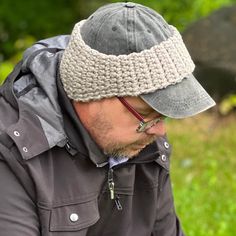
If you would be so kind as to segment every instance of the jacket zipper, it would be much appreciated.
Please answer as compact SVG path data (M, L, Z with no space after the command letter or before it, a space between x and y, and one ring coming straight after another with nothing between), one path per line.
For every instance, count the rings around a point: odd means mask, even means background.
M119 200L119 196L117 194L115 198L115 203L118 210L122 210L123 208Z
M70 143L68 139L66 141L65 147L68 153L73 156L77 153L77 149L73 147L71 143Z
M113 176L113 172L114 172L113 168L110 168L108 172L108 187L110 192L110 196L111 200L114 200L115 202L115 204L118 210L122 210L123 209L119 199L119 196L115 194L115 185Z
M129 163L126 162L122 163L118 165L111 168L109 168L108 175L108 187L110 194L110 198L112 201L113 199L118 210L122 210L123 208L119 199L119 197L116 193L115 195L115 184L113 176L114 170L113 168L119 168L123 166L123 165L132 164L137 164L140 162L135 162ZM147 160L146 163L153 161L154 160L148 161ZM145 162L141 162L141 163L145 163ZM106 161L105 166L107 163ZM102 167L105 165L100 166Z
M112 201L115 197L114 198L115 194L115 188L114 190L115 185L113 177L113 170L111 167L108 172L108 185L110 192L110 197Z

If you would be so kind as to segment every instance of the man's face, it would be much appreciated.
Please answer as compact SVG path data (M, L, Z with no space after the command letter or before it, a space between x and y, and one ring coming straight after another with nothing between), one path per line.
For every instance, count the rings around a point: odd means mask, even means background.
M83 124L90 134L91 136L100 147L107 155L111 155L117 157L126 157L131 158L137 155L142 149L155 140L159 136L163 136L165 133L165 129L163 121L161 121L143 133L137 133L136 130L140 122L117 98L111 98L109 99L105 99L88 103L78 103L74 102L74 106ZM141 99L137 97L127 97L126 100L132 107L144 117L146 122L155 118L159 115Z

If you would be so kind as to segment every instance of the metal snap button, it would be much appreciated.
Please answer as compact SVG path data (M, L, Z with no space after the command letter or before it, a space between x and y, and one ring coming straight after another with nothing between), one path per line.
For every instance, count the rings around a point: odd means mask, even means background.
M169 144L168 142L164 142L164 145L166 149L168 149L170 145Z
M18 131L14 131L14 135L18 137L19 135L20 137L20 133Z
M78 214L74 213L72 213L69 218L70 218L71 222L75 222L78 221L79 217Z
M161 157L161 159L164 163L167 159L166 154L165 156L164 153Z
M29 150L25 147L23 147L23 151L27 153L28 151Z

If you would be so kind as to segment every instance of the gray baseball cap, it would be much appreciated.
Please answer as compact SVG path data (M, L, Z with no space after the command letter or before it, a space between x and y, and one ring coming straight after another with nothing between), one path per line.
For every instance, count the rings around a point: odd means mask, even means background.
M81 28L81 35L84 41L88 46L97 51L109 55L127 55L134 52L138 53L144 50L148 50L154 46L162 43L172 37L173 32L168 24L160 14L153 10L145 6L130 2L120 2L103 6L93 13L86 21ZM214 101L191 73L174 83L150 93L140 94L141 98L156 111L168 117L175 118L183 118L195 115L210 108L215 105ZM165 63L175 63L167 60ZM183 58L178 58L178 60L183 60Z
M186 77L180 82L173 85L170 85L163 89L158 90L152 93L146 94L141 95L140 97L155 110L160 113L168 117L177 119L189 117L195 115L208 109L215 105L214 101L200 84L191 73L190 75Z

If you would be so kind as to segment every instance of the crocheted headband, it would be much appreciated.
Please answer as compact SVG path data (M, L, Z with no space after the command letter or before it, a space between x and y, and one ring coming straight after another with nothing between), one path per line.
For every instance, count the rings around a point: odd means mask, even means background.
M76 101L88 102L87 101L117 96L137 96L141 94L146 94L179 82L186 76L192 73L194 69L194 64L187 50L177 29L173 26L169 25L172 35L166 40L150 48L139 52L134 52L127 55L108 55L93 49L83 41L80 30L85 21L85 19L76 24L72 32L71 38L69 43L63 54L60 66L60 74L63 85L68 97Z

